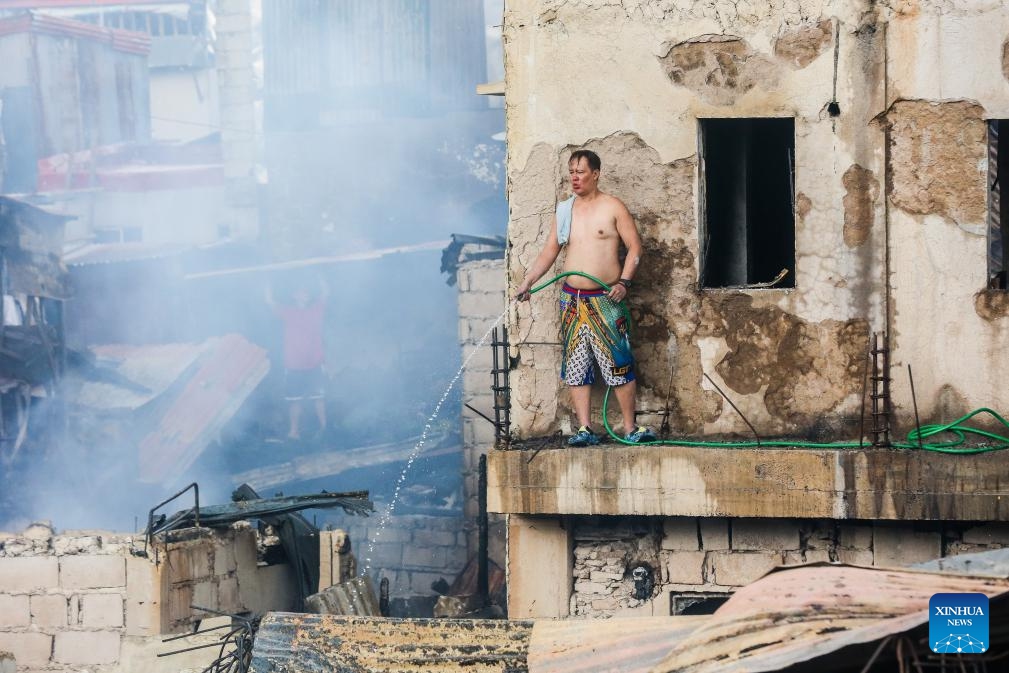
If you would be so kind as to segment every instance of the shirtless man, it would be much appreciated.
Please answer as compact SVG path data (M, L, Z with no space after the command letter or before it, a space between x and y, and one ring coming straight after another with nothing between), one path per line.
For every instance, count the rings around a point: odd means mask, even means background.
M590 395L595 376L592 361L594 357L606 383L613 387L620 407L626 441L641 443L656 440L653 430L635 423L636 384L633 358L630 347L630 317L624 302L639 264L642 250L641 241L631 214L620 200L597 189L601 163L597 154L588 150L576 150L569 159L569 175L574 196L558 205L548 240L517 290L515 298L520 301L528 300L532 286L551 268L564 244L567 248L563 270L583 272L599 279L611 287L609 293L590 279L580 276L568 276L561 293L560 305L563 345L561 376L569 387L580 428L567 442L572 446L597 445L600 437L591 430ZM628 253L622 266L619 257L619 247L622 242Z

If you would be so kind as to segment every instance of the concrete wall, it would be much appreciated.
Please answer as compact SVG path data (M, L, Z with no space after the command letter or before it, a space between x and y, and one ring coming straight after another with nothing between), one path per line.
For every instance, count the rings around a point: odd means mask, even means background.
M876 522L802 519L659 517L572 517L564 519L510 516L510 542L519 541L521 548L511 553L509 569L509 615L523 617L671 615L673 596L727 595L778 566L817 562L837 562L866 566L895 567L919 563L936 558L1009 546L1009 525ZM655 587L649 599L635 600L632 568L643 563L654 569ZM556 581L536 584L534 576L552 577ZM565 567L569 569L569 582L557 576Z
M172 141L188 141L210 135L220 130L219 96L216 69L185 69L161 68L150 72L151 120L152 135L155 140Z
M293 579L284 573L288 566L257 566L255 533L250 529L229 530L217 536L209 532L159 551L156 564L152 547L149 559L136 554L144 548L143 537L97 531L67 532L57 536L47 524L34 524L20 534L0 533L0 652L11 652L20 670L80 671L84 666L93 673L117 673L121 671L177 671L188 666L203 668L216 656L213 649L175 658L157 658L157 654L206 642L205 637L163 644L163 634L188 631L211 615L190 609L192 604L226 612L281 610L293 608Z
M798 1L789 3L714 3L697 0L644 0L632 3L513 0L505 12L508 160L511 210L509 280L517 285L546 239L556 201L566 196L566 156L576 146L597 150L603 161L601 188L625 200L636 220L647 250L629 300L636 325L641 421L657 426L668 406L672 428L685 435L742 434L747 428L701 375L707 372L731 397L762 434L857 435L864 355L870 333L889 330L893 347L894 398L904 427L911 417L905 364L916 365L918 404L925 423L979 406L1008 407L1009 393L995 384L1006 377L1009 361L998 356L1009 325L1007 293L982 291L985 283L985 139L983 118L1009 116L1009 90L1002 61L1009 16L996 4L957 2L949 12L935 3ZM795 289L699 290L698 119L712 117L792 117L795 125ZM519 435L534 436L570 429L575 421L557 379L559 360L555 292L545 291L513 309L510 319L518 367L513 376L513 418ZM832 117L826 105L836 100L841 114Z
M176 189L163 189L148 191L131 191L69 192L59 195L61 211L77 218L67 223L66 240L73 241L78 245L94 237L96 229L119 229L140 228L143 242L147 244L191 246L211 243L220 239L220 226L225 222L226 208L226 196L220 184Z

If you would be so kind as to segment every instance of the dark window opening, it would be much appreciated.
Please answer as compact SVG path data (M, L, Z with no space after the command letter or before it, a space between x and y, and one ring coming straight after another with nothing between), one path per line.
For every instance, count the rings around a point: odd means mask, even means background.
M1003 199L1001 193L1004 181L1009 178L1009 120L988 120L988 184L989 190L987 228L988 258L988 287L992 289L1009 289L1009 280L1006 275L1009 270L1009 236L1004 235L1003 225L1009 226L1009 198Z
M670 593L670 615L705 615L712 614L728 600L731 594L724 592L684 592L682 593Z
M794 120L790 118L761 118L757 119L700 119L701 192L702 214L700 284L702 288L747 287L778 287L791 288L795 286L794 163Z

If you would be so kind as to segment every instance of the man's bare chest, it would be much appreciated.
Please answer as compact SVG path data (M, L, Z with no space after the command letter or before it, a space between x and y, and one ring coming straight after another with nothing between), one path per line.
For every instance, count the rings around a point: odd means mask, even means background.
M571 238L571 243L582 242L615 240L618 235L616 224L616 218L608 212L595 212L591 211L579 212L576 208L572 215Z

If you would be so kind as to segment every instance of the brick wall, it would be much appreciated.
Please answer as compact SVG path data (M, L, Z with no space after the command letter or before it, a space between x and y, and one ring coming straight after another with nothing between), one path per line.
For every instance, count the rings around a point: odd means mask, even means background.
M723 595L754 581L776 566L825 561L871 566L903 566L942 557L1009 546L1009 524L952 526L929 522L906 523L763 519L613 517L607 520L578 519L574 529L573 586L570 609L571 615L599 617L631 612L659 615L670 614L672 594ZM644 562L655 569L655 589L650 599L634 600L631 567Z

